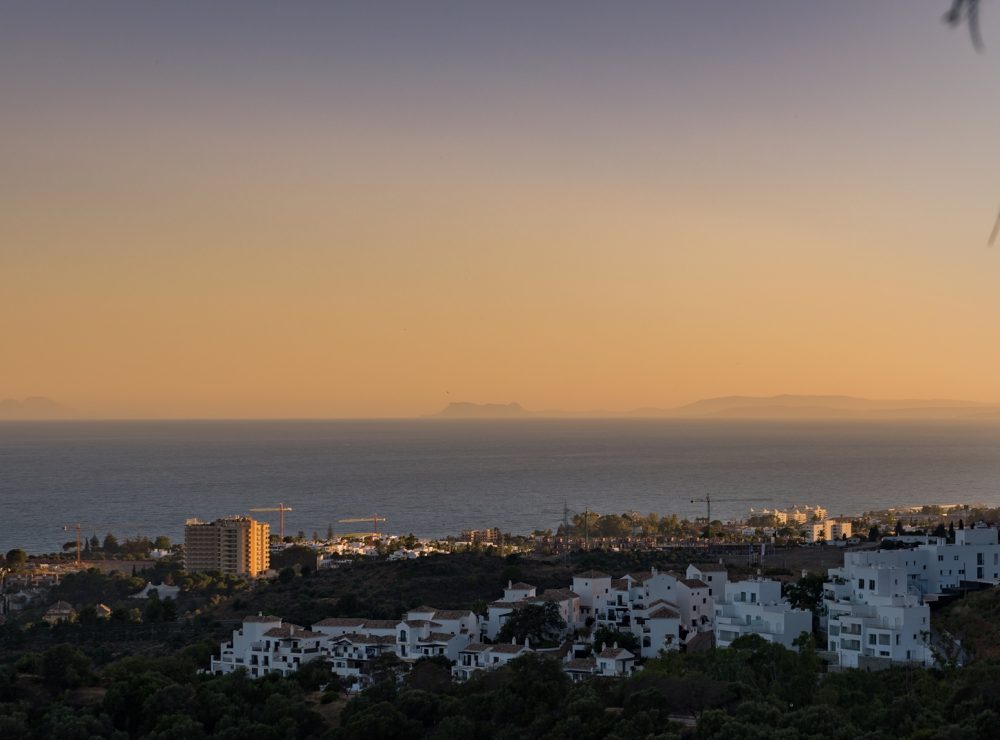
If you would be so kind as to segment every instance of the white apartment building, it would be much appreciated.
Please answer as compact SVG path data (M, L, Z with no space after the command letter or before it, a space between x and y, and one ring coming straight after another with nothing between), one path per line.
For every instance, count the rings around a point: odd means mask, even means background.
M373 663L384 654L396 652L396 639L394 635L387 636L358 633L347 633L327 638L325 656L329 660L332 672L344 678L351 679L358 688L365 687L371 683Z
M444 656L453 662L457 661L462 648L478 638L480 629L478 617L472 612L467 610L440 610L426 606L422 606L408 612L403 620L397 623L396 632L397 653L403 660L412 662L422 657Z
M258 615L245 618L241 628L233 631L232 640L221 644L220 657L211 659L210 672L218 674L230 673L244 667L253 678L273 673L288 675L298 670L300 665L324 656L323 644L327 638L323 635L292 624L283 624L280 617Z
M574 575L571 591L579 596L580 618L585 621L589 618L596 620L602 620L607 618L607 609L612 587L612 579L610 575L597 571L588 571Z
M632 621L631 630L639 640L641 658L657 657L661 651L679 650L683 641L681 637L681 618L675 607L659 598L643 608L633 608L631 615Z
M460 650L458 657L452 669L452 675L456 680L465 681L478 671L495 670L504 666L511 661L532 652L529 642L526 638L524 644L518 644L513 639L511 643L489 644L478 642L469 643Z
M768 641L778 643L789 649L798 650L792 643L804 632L812 634L812 612L805 610L793 609L789 603L782 598L780 582L769 579L753 579L726 583L724 594L715 600L715 639L717 647L729 647L733 641L745 635L756 634Z
M509 581L502 598L489 604L486 617L481 624L482 636L490 640L495 640L498 634L515 609L530 605L556 604L562 619L567 625L567 630L571 630L582 624L580 608L580 596L568 589L549 589L539 595L535 586L524 583L513 583Z
M932 666L933 658L928 642L930 626L930 610L917 594L907 592L907 570L893 565L848 567L830 570L831 580L825 587L824 598L829 651L836 654L842 667L859 667L864 658L879 659L889 662L909 662Z
M1000 546L997 529L981 525L972 528L956 530L954 543L948 544L944 538L928 537L914 548L845 554L843 567L829 570L831 581L825 586L824 597L829 650L838 654L842 666L856 667L867 659L932 665L933 657L929 645L930 616L928 604L947 590L961 586L962 582L976 582L994 585L1000 583Z

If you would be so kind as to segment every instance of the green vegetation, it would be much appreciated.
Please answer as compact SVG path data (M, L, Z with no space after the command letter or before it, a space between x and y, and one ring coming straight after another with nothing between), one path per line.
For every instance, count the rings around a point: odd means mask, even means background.
M159 566L155 580L170 579L184 589L176 605L158 599L116 606L112 619L99 619L81 609L78 624L9 623L0 627L0 738L113 738L117 740L185 738L295 738L333 740L356 738L674 738L688 740L825 738L994 738L1000 717L1000 590L972 594L935 615L937 626L963 640L965 654L946 656L943 670L895 669L872 674L856 671L827 673L811 638L803 637L799 654L752 636L737 641L732 649L670 654L647 661L643 670L628 678L570 682L555 659L532 655L458 685L452 682L447 662L439 656L408 666L390 654L378 660L374 687L347 702L327 665L311 663L292 677L251 680L243 674L220 677L198 674L232 626L216 622L265 610L304 625L330 615L397 617L405 609L427 602L442 608L465 608L498 597L506 580L527 580L541 589L566 586L573 572L594 568L613 573L657 567L679 569L693 553L675 551L649 554L595 552L574 554L570 559L498 558L469 553L393 563L359 563L326 573L290 568L290 578L249 589L239 580ZM130 575L86 571L63 581L58 594L72 601L97 592L116 599L136 586ZM558 611L548 606L519 609L501 638L542 644L559 622ZM806 609L816 606L824 578L810 576L785 586L787 595ZM636 653L633 635L603 628L594 632L596 650L615 643Z
M826 738L889 740L893 738L993 738L1000 710L1000 666L992 664L945 672L896 669L874 674L855 671L829 675L821 672L821 662L808 641L799 655L753 636L738 640L731 649L689 654L675 654L647 662L646 669L629 678L571 684L554 661L529 655L498 671L479 675L463 685L445 685L436 690L389 684L374 687L349 703L341 715L342 726L331 734L332 738L565 738L696 738L700 740Z
M552 647L558 644L559 637L566 628L566 623L560 615L558 605L550 602L539 605L529 604L522 607L515 608L501 628L497 636L497 642L516 642L523 645L529 639L531 647Z
M306 699L306 691L316 684L314 672L305 672L293 679L270 677L255 682L242 673L224 677L208 677L195 673L204 657L197 647L185 650L173 657L128 657L107 665L98 675L88 655L68 645L60 645L0 673L0 738L71 740L78 738L154 738L158 740L196 738L319 738L328 728Z

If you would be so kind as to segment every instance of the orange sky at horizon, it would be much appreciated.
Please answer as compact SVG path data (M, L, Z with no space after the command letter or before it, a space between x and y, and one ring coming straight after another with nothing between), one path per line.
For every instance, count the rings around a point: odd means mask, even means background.
M668 408L706 397L792 393L1000 401L1000 248L984 245L1000 198L1000 153L991 148L1000 114L987 86L1000 79L998 54L979 56L928 13L941 3L888 3L908 15L894 25L860 24L833 9L796 11L804 29L818 11L826 34L820 43L687 18L684 33L739 49L693 69L680 48L661 70L613 55L585 58L582 43L525 40L535 66L519 72L487 43L474 71L457 70L427 42L392 51L411 63L365 71L365 53L288 46L289 66L240 67L262 46L236 39L215 57L179 30L163 44L185 38L202 66L127 70L133 48L111 48L99 60L90 46L59 51L85 71L3 72L0 84L21 102L6 121L0 152L11 165L0 187L6 207L0 230L0 399L42 395L96 417L402 417L433 413L451 401L518 402L532 410ZM619 31L653 60L659 47L639 37L641 18ZM76 74L106 75L107 82L76 88ZM275 92L254 98L253 83ZM420 89L420 74L441 83ZM583 63L591 78L572 74Z

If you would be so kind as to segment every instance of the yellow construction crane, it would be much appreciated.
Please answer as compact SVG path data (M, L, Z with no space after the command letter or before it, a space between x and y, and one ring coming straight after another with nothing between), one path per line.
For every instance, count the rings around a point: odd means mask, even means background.
M373 526L372 536L378 538L378 523L387 521L386 517L381 517L376 513L369 517L351 518L341 519L337 521L340 523L355 523L370 522Z
M287 506L283 503L279 503L277 507L269 507L251 508L250 512L279 512L279 539L284 542L284 513L293 511L292 507Z
M81 530L82 526L80 522L73 525L63 525L63 531L70 531L71 527L75 529L76 539L76 564L78 567L82 565L81 558Z

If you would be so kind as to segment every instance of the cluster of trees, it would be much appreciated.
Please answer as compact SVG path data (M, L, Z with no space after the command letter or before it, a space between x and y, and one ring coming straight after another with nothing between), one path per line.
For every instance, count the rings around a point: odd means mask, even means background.
M13 666L0 667L0 737L55 740L99 737L120 740L147 738L159 740L199 740L203 738L259 738L263 740L294 738L321 738L329 726L305 699L306 692L316 690L318 677L328 675L328 668L318 665L290 679L274 677L254 681L242 673L215 678L196 673L208 661L209 646L194 645L171 657L131 656L97 669L87 655L72 646L60 645L36 655L26 655Z
M604 738L697 738L701 740L819 738L885 740L896 738L993 738L1000 715L1000 665L990 663L946 671L894 669L880 673L852 671L825 675L810 640L804 641L798 654L752 636L738 640L731 649L687 654L677 653L647 662L646 669L629 678L570 683L556 661L532 655L459 685L428 680L433 668L412 672L401 686L393 682L378 685L351 701L341 714L341 725L329 737L345 740L368 738L573 738L581 740Z
M651 513L644 515L637 512L628 512L621 514L600 514L589 511L572 516L568 528L561 524L557 531L557 535L583 539L587 537L593 538L622 539L633 537L692 537L698 534L698 526L687 520L682 520L673 514L661 516L655 513Z
M4 555L0 555L0 567L5 567L12 570L16 570L24 566L27 561L27 555L23 549L15 548L10 550Z
M102 540L96 534L82 540L81 555L84 559L91 559L109 557L139 558L148 556L152 550L170 550L172 543L168 536L160 535L153 539L143 536L137 536L133 538L126 537L121 543L114 534L108 532ZM61 547L64 552L75 552L77 545L76 539L65 542Z
M550 602L542 604L530 604L514 609L499 631L497 637L497 642L504 643L513 641L523 645L526 639L532 647L555 647L567 624L561 616L557 604Z

